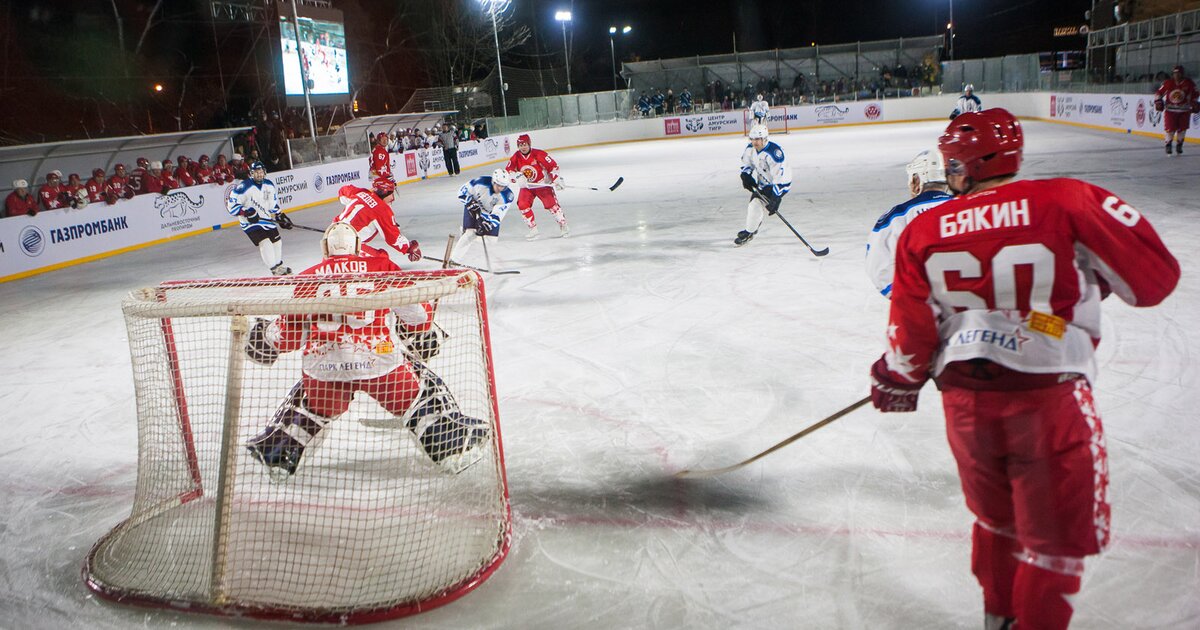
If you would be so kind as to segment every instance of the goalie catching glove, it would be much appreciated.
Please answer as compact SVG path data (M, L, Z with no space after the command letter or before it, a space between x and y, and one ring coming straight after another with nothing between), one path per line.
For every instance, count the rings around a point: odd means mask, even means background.
M250 360L261 365L270 366L274 364L279 357L280 353L267 337L268 331L271 324L267 319L258 318L255 322L248 335L246 345L244 349L247 356Z
M881 412L916 412L919 392L925 383L903 383L892 378L888 370L885 357L881 357L871 367L871 398L873 406Z

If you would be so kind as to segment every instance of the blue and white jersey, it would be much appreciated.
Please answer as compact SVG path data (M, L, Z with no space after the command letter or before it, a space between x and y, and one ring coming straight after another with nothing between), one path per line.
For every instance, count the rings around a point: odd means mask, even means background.
M481 216L482 221L487 224L488 235L497 236L500 223L514 202L515 196L512 187L504 188L498 193L494 192L491 176L482 176L468 182L460 188L458 198L464 204L463 223L464 230L473 230L479 227L474 217L466 208L467 203L473 199L479 202L485 210Z
M238 217L243 230L248 231L252 229L272 229L277 228L276 217L281 213L275 186L270 179L264 179L261 184L257 183L251 178L240 182L232 188L227 198L227 209L230 214ZM258 216L258 223L252 223L247 220L251 216Z
M911 199L894 207L878 219L868 239L866 259L866 267L869 278L882 295L890 299L895 265L895 246L904 228L920 214L952 198L950 194L940 191L926 191Z
M765 119L768 115L770 107L767 101L762 99L754 101L749 108L754 117Z
M693 97L691 93L686 88L679 96L679 102L681 107L686 108L691 108L693 104Z
M756 151L752 144L748 144L742 155L742 172L751 174L755 179L759 188L770 188L776 196L782 196L789 191L792 180L792 172L781 147L775 143L768 141L761 151Z
M978 112L983 110L981 101L977 96L973 94L961 96L956 102L955 115L971 112Z

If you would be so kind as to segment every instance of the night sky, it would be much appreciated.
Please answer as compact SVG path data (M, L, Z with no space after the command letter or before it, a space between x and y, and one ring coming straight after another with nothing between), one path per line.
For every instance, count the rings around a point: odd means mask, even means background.
M608 26L633 25L633 33L624 40L617 38L618 60L631 60L634 54L642 60L732 52L735 32L739 50L799 47L816 44L832 44L942 34L948 20L949 0L513 0L529 15L540 15L538 27L546 50L562 51L561 32L553 17L555 10L571 9L575 33L574 54L583 60L609 61ZM976 57L1066 49L1084 49L1083 38L1053 38L1050 30L1055 26L1083 25L1092 0L958 0L953 3L957 28L955 58ZM588 66L577 71L592 75ZM600 69L601 78L607 77L606 70Z

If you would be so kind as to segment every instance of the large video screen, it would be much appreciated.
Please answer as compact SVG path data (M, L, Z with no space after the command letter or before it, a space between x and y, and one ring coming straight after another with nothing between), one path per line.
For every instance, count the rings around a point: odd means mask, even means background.
M296 30L290 15L285 16L280 14L280 25L282 62L284 74L285 94L289 96L303 96L304 92L299 58L303 58L310 85L310 95L349 95L349 82L344 25L340 22L302 16L298 18L300 33L299 42L296 36ZM301 55L297 55L298 45Z

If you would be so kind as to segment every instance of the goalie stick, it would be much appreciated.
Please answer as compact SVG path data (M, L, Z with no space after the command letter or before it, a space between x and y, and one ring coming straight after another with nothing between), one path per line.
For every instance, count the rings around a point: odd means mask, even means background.
M456 262L451 262L447 263L448 258L441 258L429 256L423 256L424 259L438 262L446 265L464 268L494 275L506 275L519 274L522 273L518 270L495 271Z
M818 257L823 257L829 253L829 248L827 247L820 250L815 249L791 224L777 208L775 214L792 232L804 245L808 247L813 254ZM769 203L757 190L751 191L753 196L760 200L763 204L769 207Z
M871 401L872 397L868 396L857 401L837 412L791 436L754 456L736 464L722 468L709 470L683 470L674 474L676 478L708 478L737 470L750 464L776 451L781 449L863 406Z
M565 184L564 183L563 188L572 189L582 189L596 191L605 190L601 188L589 186L581 186ZM615 191L624 181L623 175L616 179L614 183L607 188L608 191ZM527 183L524 185L528 188L536 188L553 187L554 183L539 184L541 183Z

